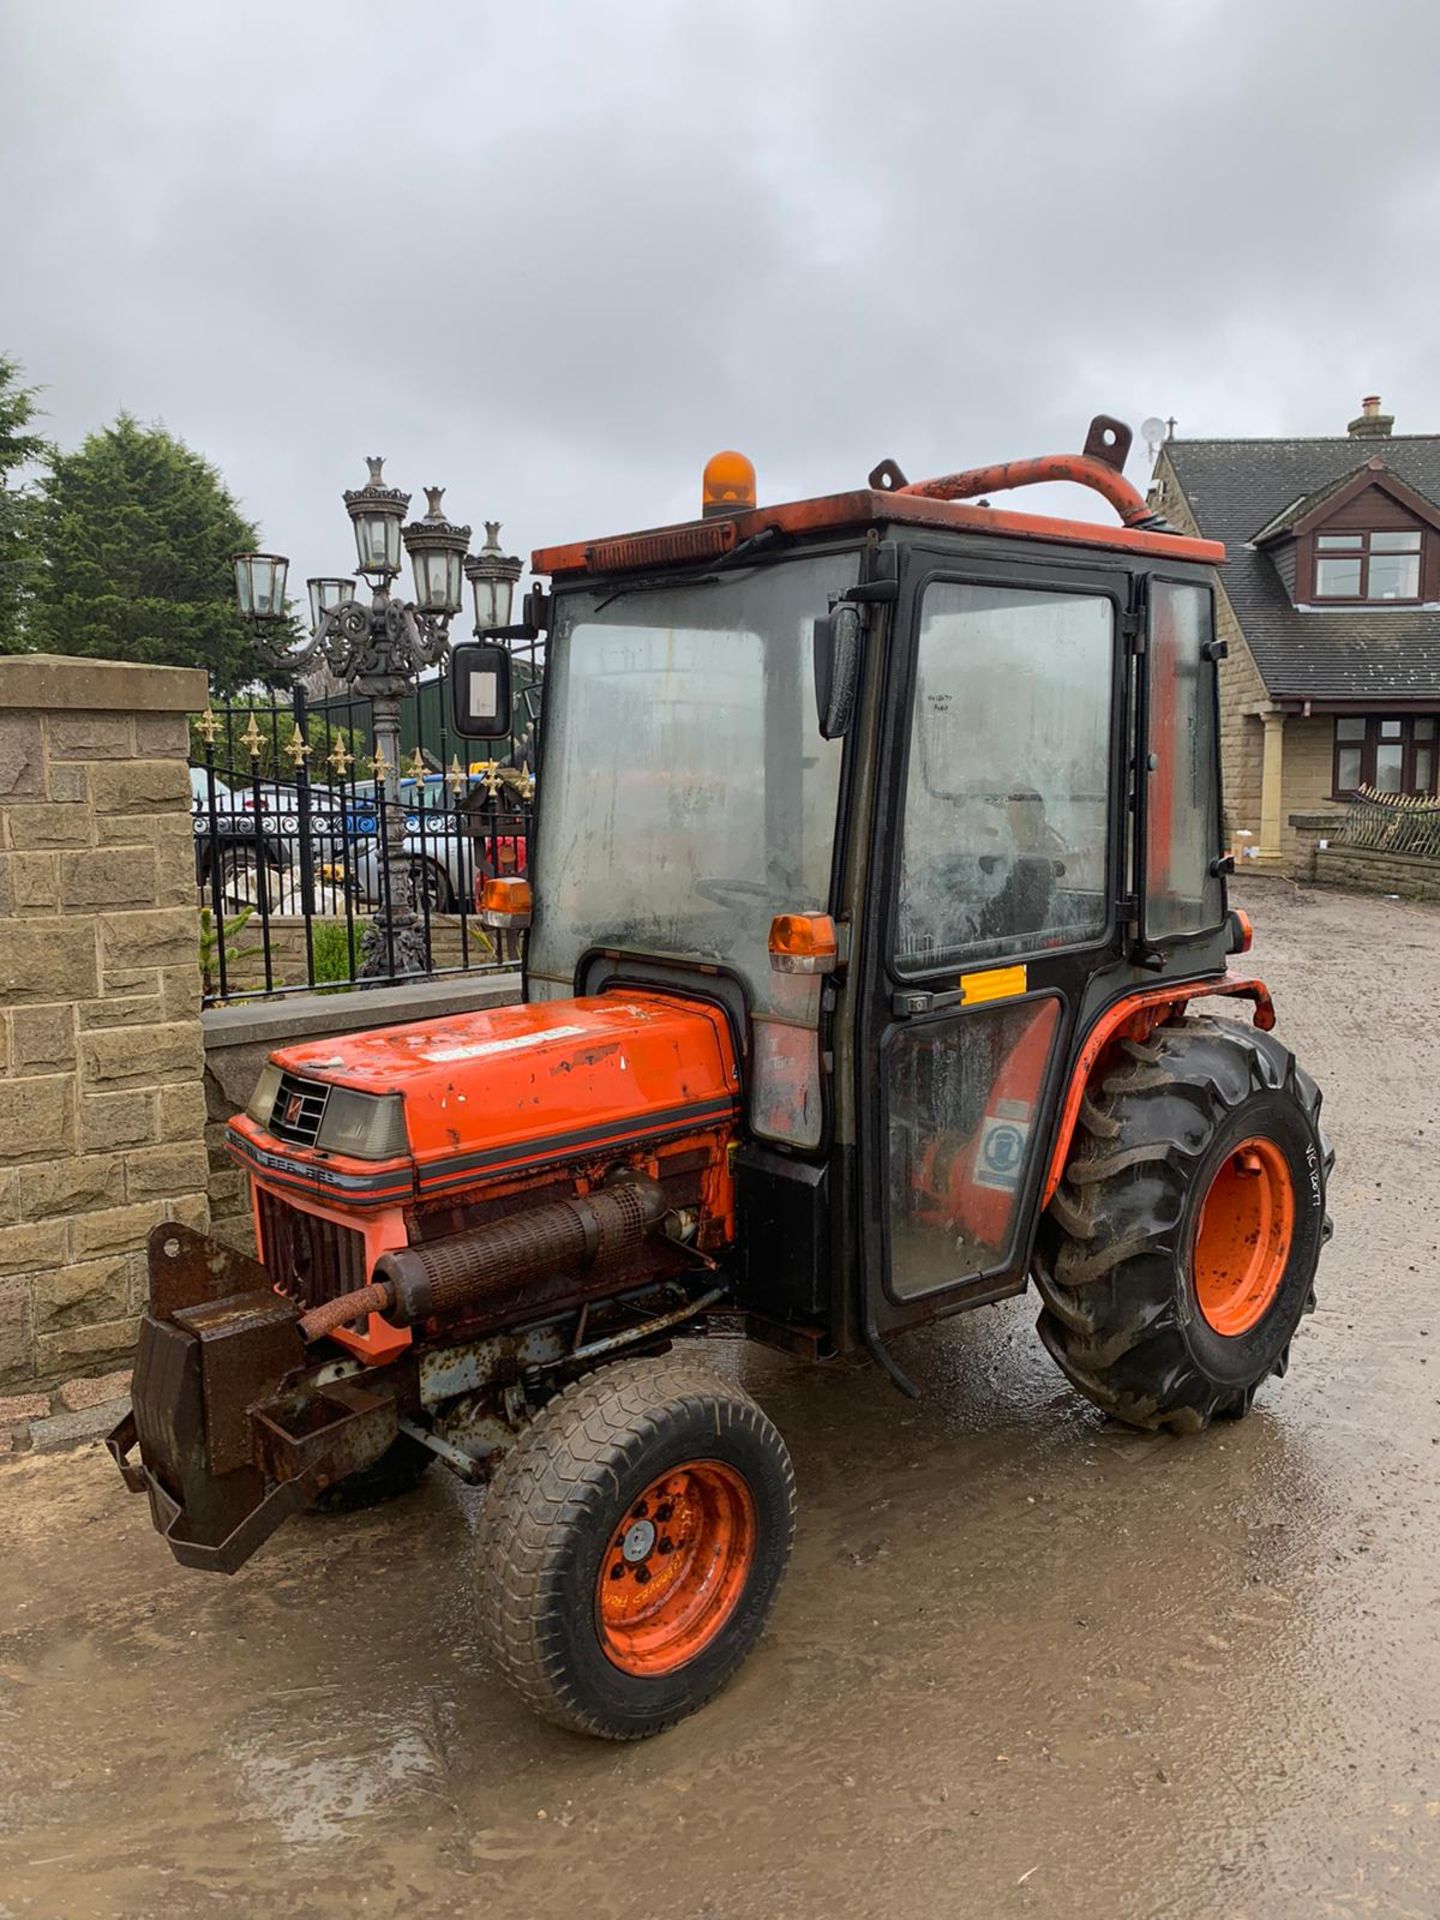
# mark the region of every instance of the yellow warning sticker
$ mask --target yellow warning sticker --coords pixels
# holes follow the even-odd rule
[[[972,1005],[1022,995],[1028,990],[1028,967],[1024,964],[964,974],[959,982],[964,1005]]]

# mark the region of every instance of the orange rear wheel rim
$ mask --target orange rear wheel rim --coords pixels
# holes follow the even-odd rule
[[[597,1623],[602,1648],[614,1666],[646,1678],[670,1673],[697,1657],[720,1634],[740,1600],[755,1559],[757,1540],[756,1504],[747,1482],[735,1468],[716,1460],[700,1460],[677,1465],[651,1483],[616,1521],[602,1553],[596,1588]]]
[[[1197,1301],[1203,1318],[1215,1332],[1231,1338],[1247,1332],[1263,1318],[1279,1292],[1289,1259],[1296,1214],[1294,1187],[1288,1164],[1276,1142],[1255,1136],[1234,1147],[1214,1175],[1202,1205],[1195,1239],[1193,1269]]]

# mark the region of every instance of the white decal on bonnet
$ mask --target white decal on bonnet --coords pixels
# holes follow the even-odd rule
[[[439,1064],[482,1058],[545,1044],[560,1039],[586,1036],[590,1031],[587,1027],[571,1025],[496,1039],[437,1049],[422,1053],[420,1057],[430,1063]]]

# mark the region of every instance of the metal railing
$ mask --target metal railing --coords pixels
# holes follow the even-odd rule
[[[1440,861],[1440,800],[1422,795],[1382,794],[1363,786],[1350,800],[1342,836],[1346,845],[1373,851],[1414,854]]]
[[[519,680],[515,735],[481,750],[449,732],[445,677],[424,681],[405,706],[399,803],[384,797],[386,768],[376,770],[370,702],[345,696],[311,701],[300,686],[290,693],[217,703],[191,721],[192,811],[196,882],[201,913],[200,952],[204,1003],[393,983],[418,976],[397,948],[389,908],[410,908],[423,934],[424,977],[514,968],[518,960],[518,937],[490,932],[478,920],[477,893],[485,878],[528,873],[534,786],[531,770],[540,673]],[[385,829],[398,810],[404,832]]]

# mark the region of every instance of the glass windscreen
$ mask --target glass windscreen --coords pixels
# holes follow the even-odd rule
[[[896,965],[904,973],[1069,945],[1102,935],[1109,919],[1106,883],[1114,642],[1112,602],[1100,596],[941,582],[928,588],[922,608],[904,809]]]
[[[546,689],[547,734],[536,865],[537,897],[528,954],[531,976],[568,987],[582,952],[597,945],[721,964],[743,976],[755,1010],[814,1026],[814,981],[771,971],[768,930],[776,912],[825,909],[828,897],[843,742],[819,737],[813,682],[813,624],[858,576],[854,553],[799,560],[695,582],[557,596]]]

